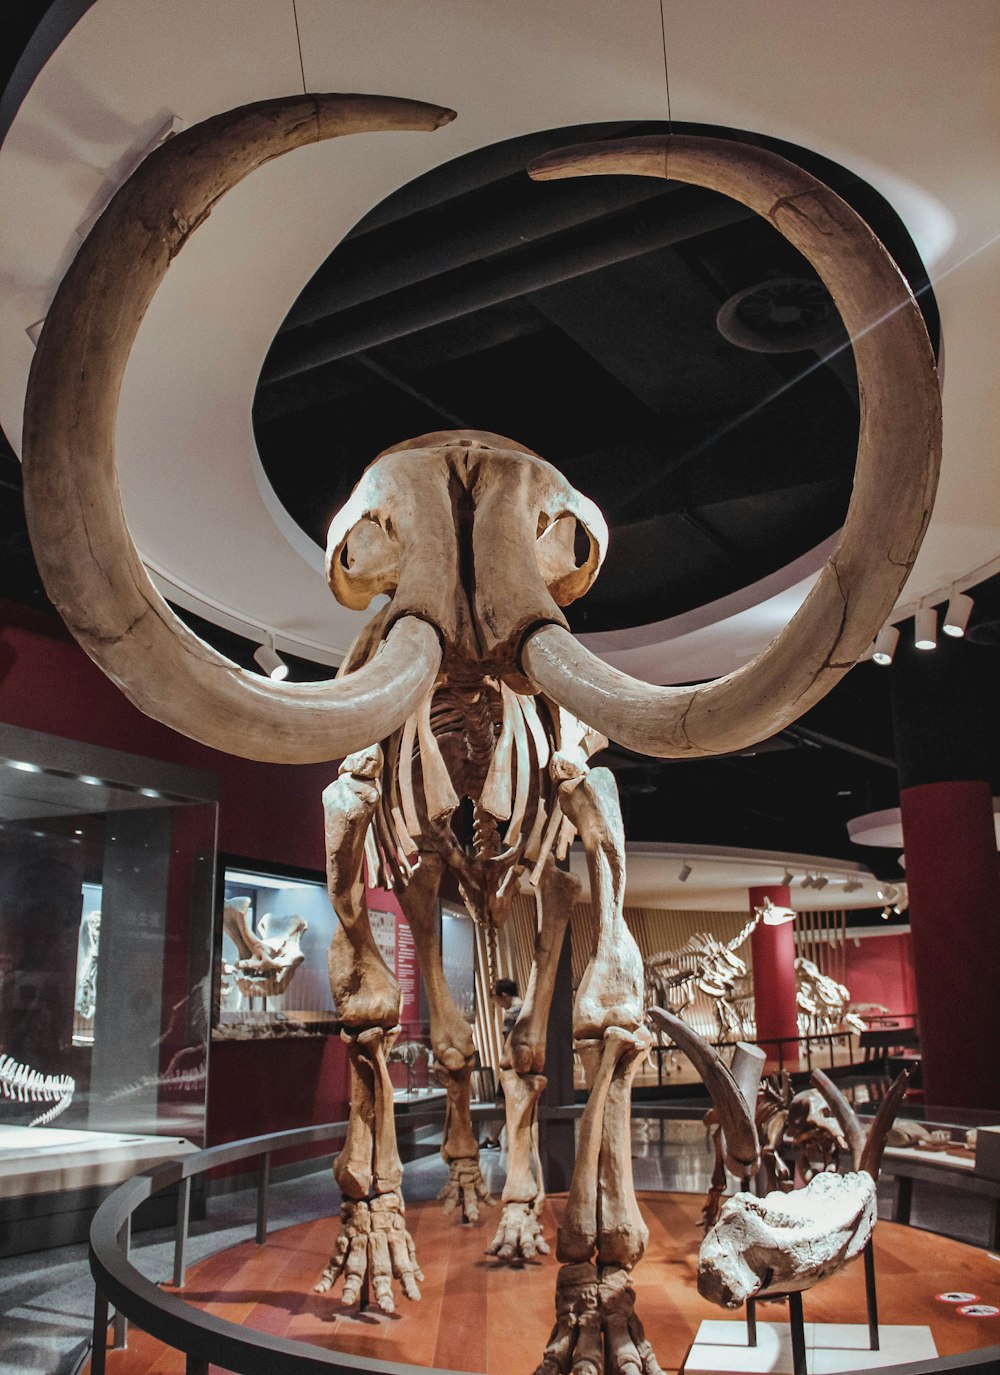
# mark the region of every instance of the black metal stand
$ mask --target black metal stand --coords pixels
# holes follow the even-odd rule
[[[880,1350],[879,1326],[873,1245],[873,1239],[870,1237],[863,1251],[867,1310],[870,1350],[875,1351]]]
[[[791,1336],[794,1375],[807,1375],[806,1349],[801,1292],[793,1292],[788,1294],[788,1301]]]
[[[806,1356],[806,1346],[801,1293],[797,1291],[782,1295],[769,1295],[770,1298],[787,1300],[788,1304],[794,1375],[808,1375]],[[753,1348],[757,1346],[757,1305],[754,1297],[746,1300],[747,1342],[748,1347]]]

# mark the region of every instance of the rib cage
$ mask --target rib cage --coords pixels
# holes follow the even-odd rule
[[[425,708],[432,742],[421,738],[417,716],[383,743],[384,765],[382,791],[366,844],[372,878],[396,890],[405,888],[420,850],[436,850],[455,872],[473,918],[483,920],[493,898],[503,893],[519,864],[536,864],[546,845],[567,845],[571,839],[553,823],[553,810],[559,821],[557,786],[550,778],[547,763],[558,745],[555,709],[540,699],[524,699],[491,678],[469,677],[466,681],[445,677],[437,683]],[[505,785],[512,801],[507,817],[493,815],[482,802],[503,771],[502,751],[509,751]],[[434,817],[428,798],[441,792],[442,780],[453,793],[447,815]],[[427,751],[436,752],[437,760],[424,758]]]
[[[29,1125],[33,1127],[46,1125],[62,1113],[71,1103],[76,1087],[74,1078],[67,1075],[45,1075],[3,1054],[0,1059],[0,1096],[12,1101],[38,1103],[51,1103],[55,1105],[34,1119]]]

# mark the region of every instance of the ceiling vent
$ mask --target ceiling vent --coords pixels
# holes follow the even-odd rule
[[[732,296],[722,305],[717,316],[717,328],[727,341],[745,350],[762,353],[779,353],[823,349],[842,334],[841,322],[831,297],[822,283],[808,278],[776,277],[743,289]]]

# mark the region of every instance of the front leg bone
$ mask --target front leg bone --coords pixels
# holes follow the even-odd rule
[[[642,1219],[634,1193],[631,1158],[631,1088],[636,1073],[648,1055],[652,1039],[644,1027],[635,1033],[636,1043],[618,1062],[608,1091],[603,1117],[599,1180],[600,1206],[598,1237],[598,1259],[601,1266],[612,1265],[631,1270],[641,1257],[648,1241],[648,1231]]]
[[[567,761],[557,754],[551,767],[560,778],[560,806],[579,831],[586,854],[593,902],[599,918],[598,946],[578,988],[573,1014],[574,1034],[577,1038],[599,1038],[610,1026],[635,1030],[642,1022],[644,1013],[642,956],[624,921],[625,866],[622,819],[613,775],[604,767],[574,776]]]
[[[562,1262],[581,1263],[589,1261],[596,1247],[598,1231],[598,1198],[605,1105],[618,1062],[639,1044],[633,1033],[613,1026],[605,1034],[602,1055],[590,1092],[581,1124],[579,1146],[564,1217],[558,1231],[557,1255]]]

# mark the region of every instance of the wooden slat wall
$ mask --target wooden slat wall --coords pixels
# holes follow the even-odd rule
[[[623,915],[644,959],[665,950],[678,950],[694,934],[707,931],[723,941],[731,941],[746,924],[749,914],[737,912],[677,911],[643,908],[626,908]],[[497,940],[497,966],[492,978],[513,977],[524,996],[532,963],[536,925],[535,901],[530,896],[519,895]],[[482,1064],[498,1069],[502,1044],[502,1021],[492,1001],[485,932],[476,927],[476,1020],[473,1038]],[[574,988],[579,984],[597,942],[597,922],[590,904],[576,904],[573,911],[572,974]],[[711,999],[701,993],[691,1011],[692,1024],[714,1037],[716,1028]],[[751,946],[748,939],[739,952],[752,975]]]
[[[843,984],[846,965],[846,913],[842,910],[822,910],[800,913],[795,925],[796,956],[810,959],[821,972]]]

